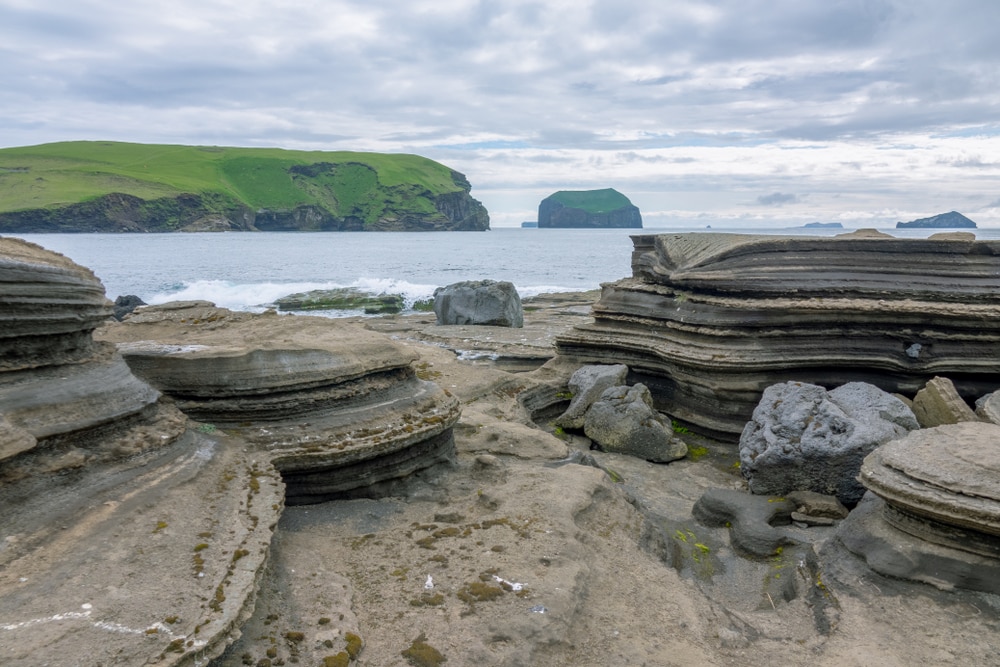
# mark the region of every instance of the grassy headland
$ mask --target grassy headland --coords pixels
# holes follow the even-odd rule
[[[488,229],[488,215],[481,205],[468,195],[470,187],[464,176],[435,161],[415,155],[348,152],[294,151],[271,148],[235,148],[100,142],[65,142],[0,150],[0,231],[143,231],[293,229],[318,230],[363,229]]]

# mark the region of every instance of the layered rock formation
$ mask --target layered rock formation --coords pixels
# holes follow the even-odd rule
[[[396,489],[424,470],[454,460],[452,427],[459,415],[457,400],[433,384],[417,378],[411,365],[416,356],[376,335],[327,320],[233,314],[204,303],[174,305],[132,314],[133,324],[110,324],[124,341],[131,330],[139,340],[123,346],[137,371],[173,395],[170,401],[132,372],[105,331],[96,342],[92,331],[112,313],[97,277],[61,256],[15,239],[0,238],[0,348],[4,352],[0,378],[0,654],[5,665],[71,664],[176,665],[205,664],[238,638],[241,626],[251,614],[284,502],[311,502],[332,497],[375,496]],[[206,422],[191,424],[178,407]]]
[[[1000,332],[1000,241],[977,241],[971,233],[936,235],[928,239],[898,239],[874,232],[861,232],[829,238],[762,236],[710,233],[633,236],[632,277],[604,285],[600,301],[592,309],[595,320],[557,338],[559,353],[584,362],[623,363],[631,368],[630,382],[641,381],[650,388],[660,409],[704,431],[731,438],[742,431],[767,385],[794,380],[832,387],[860,380],[887,391],[912,395],[934,375],[948,375],[964,398],[971,400],[994,389],[1000,361],[995,352]]]
[[[861,469],[860,480],[873,493],[866,496],[866,506],[853,514],[841,534],[841,539],[851,550],[865,558],[871,568],[883,574],[923,581],[945,588],[958,587],[1000,593],[1000,446],[1000,425],[964,422],[914,432],[876,450],[866,458]]]
[[[623,195],[615,190],[609,189],[582,191],[559,191],[541,201],[539,206],[537,227],[542,228],[643,228],[640,210]]]
[[[225,426],[261,450],[281,473],[287,486],[286,503],[302,503],[355,495],[372,495],[377,487],[405,478],[416,471],[449,460],[453,455],[452,426],[459,416],[458,402],[434,384],[417,378],[412,363],[417,357],[387,339],[352,325],[323,318],[232,312],[205,302],[177,302],[158,307],[145,307],[133,313],[126,323],[102,329],[102,339],[115,341],[133,371],[171,397],[184,412],[200,420]]]

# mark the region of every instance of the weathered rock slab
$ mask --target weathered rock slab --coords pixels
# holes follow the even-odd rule
[[[913,398],[913,410],[922,428],[928,428],[961,422],[972,422],[980,420],[976,414],[961,397],[950,379],[943,377],[933,377]]]

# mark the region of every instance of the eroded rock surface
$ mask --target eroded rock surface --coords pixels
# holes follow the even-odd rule
[[[681,458],[687,454],[687,444],[674,436],[671,427],[653,408],[649,390],[642,384],[631,386],[612,387],[604,391],[598,400],[593,403],[587,411],[584,422],[584,432],[600,449],[634,456],[650,461],[664,463]]]
[[[896,239],[874,231],[827,238],[763,236],[709,233],[633,236],[632,277],[605,285],[591,324],[583,324],[558,338],[558,351],[583,363],[624,363],[631,369],[630,382],[642,382],[651,389],[659,409],[704,431],[728,437],[740,433],[767,386],[786,381],[800,381],[831,387],[858,380],[911,396],[936,374],[954,378],[959,394],[970,401],[993,389],[1000,362],[995,352],[1000,336],[1000,242],[964,238]]]
[[[515,287],[512,283],[505,281],[482,280],[480,281],[465,281],[438,288],[434,291],[434,310],[439,325],[481,325],[523,328],[523,307]]]
[[[125,323],[104,328],[100,336],[116,342],[133,371],[173,398],[184,412],[204,421],[225,425],[261,451],[282,474],[288,486],[286,500],[290,503],[314,502],[359,493],[372,496],[376,487],[404,479],[418,470],[449,461],[453,456],[452,426],[460,414],[458,402],[433,383],[419,379],[413,367],[416,355],[382,336],[374,335],[353,324],[322,318],[232,312],[200,301],[139,309]]]
[[[863,458],[880,445],[919,427],[913,413],[900,399],[866,383],[850,383],[828,392],[820,386],[796,382],[790,382],[768,387],[739,439],[741,470],[753,492],[768,495],[782,495],[801,490],[833,495],[846,505],[854,505],[864,493],[864,487],[856,480]]]

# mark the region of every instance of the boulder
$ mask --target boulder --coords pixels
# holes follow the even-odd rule
[[[863,458],[878,446],[918,428],[916,418],[903,402],[871,385],[863,383],[851,383],[830,391],[816,385],[789,381],[767,389],[740,439],[741,470],[754,494],[783,495],[801,489],[835,496],[846,505],[855,505],[864,493],[864,488],[856,479]]]
[[[612,387],[625,385],[628,367],[624,365],[590,365],[584,366],[575,371],[568,382],[568,388],[572,395],[570,404],[566,411],[554,421],[555,425],[562,428],[579,429],[583,427],[586,412],[594,402],[600,398],[604,391]]]
[[[975,414],[983,421],[1000,425],[1000,392],[992,392],[989,394],[985,395],[976,401],[976,407]]]
[[[654,462],[668,462],[684,457],[687,452],[687,445],[675,436],[670,425],[652,408],[652,401],[648,388],[641,384],[637,384],[632,387],[622,386],[609,388],[603,392],[598,400],[592,404],[585,417],[584,432],[602,451],[626,454]]]
[[[961,397],[950,379],[943,377],[934,377],[916,394],[913,400],[913,411],[922,427],[926,428],[969,421],[980,421],[976,414]]]
[[[120,295],[115,300],[113,310],[113,317],[118,321],[122,321],[125,317],[135,310],[138,306],[147,305],[141,298],[135,295]]]
[[[436,289],[434,293],[434,310],[439,325],[484,325],[519,328],[523,327],[523,311],[521,301],[514,284],[504,281],[481,280],[460,282]]]
[[[604,284],[592,318],[557,337],[557,351],[577,363],[624,363],[630,367],[630,380],[648,385],[658,408],[700,432],[726,440],[740,434],[767,386],[792,380],[833,387],[861,380],[889,392],[912,396],[935,374],[953,378],[958,392],[967,402],[997,388],[1000,361],[1000,240],[977,240],[971,236],[906,240],[866,231],[826,238],[709,233],[633,235],[632,277]]]

